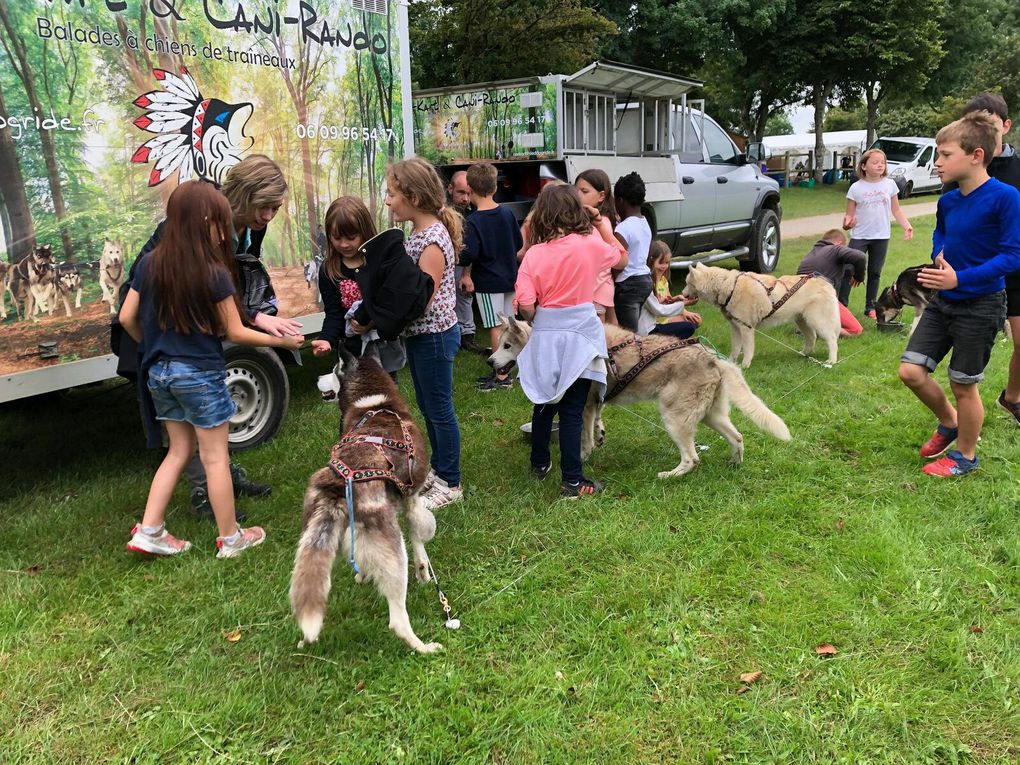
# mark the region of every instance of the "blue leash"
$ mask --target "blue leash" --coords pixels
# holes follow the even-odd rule
[[[356,575],[360,573],[354,557],[355,545],[354,514],[353,485],[353,479],[349,477],[346,482],[345,495],[348,511],[348,518],[351,538],[349,558],[348,562]]]

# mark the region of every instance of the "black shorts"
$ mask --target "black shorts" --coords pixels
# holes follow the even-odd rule
[[[1006,313],[1007,317],[1020,317],[1020,272],[1006,275],[1005,281],[1006,303]]]
[[[925,366],[932,373],[940,361],[952,350],[948,373],[950,381],[966,384],[973,384],[981,381],[997,335],[1005,321],[1005,292],[998,292],[991,295],[960,301],[948,301],[937,293],[924,313],[902,356],[900,361]]]

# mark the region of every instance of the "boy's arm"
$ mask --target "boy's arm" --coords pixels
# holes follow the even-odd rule
[[[854,269],[854,279],[858,282],[863,282],[866,275],[866,262],[867,258],[866,254],[858,250],[847,247],[837,246],[836,257],[837,261],[847,265],[851,265]]]
[[[957,271],[957,279],[959,286],[963,287],[1001,277],[1020,270],[1020,193],[1013,193],[1003,199],[999,206],[999,237],[998,254],[978,266]]]
[[[932,248],[931,259],[934,261],[937,256],[942,253],[944,248],[945,226],[943,203],[944,197],[939,199],[937,204],[936,219],[936,224],[932,236],[932,240],[933,244]]]

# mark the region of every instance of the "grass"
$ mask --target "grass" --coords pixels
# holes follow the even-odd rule
[[[465,502],[441,512],[431,556],[463,628],[445,631],[433,590],[412,584],[407,607],[422,639],[444,641],[447,650],[434,657],[413,656],[387,629],[385,604],[338,561],[324,635],[318,644],[300,650],[286,603],[306,476],[325,463],[337,426],[337,414],[317,401],[317,359],[292,372],[293,398],[281,437],[237,460],[274,489],[271,499],[241,502],[270,535],[266,545],[233,562],[213,559],[214,528],[190,519],[183,487],[171,507],[169,526],[196,546],[180,560],[140,560],[121,548],[143,504],[158,455],[143,450],[131,390],[126,387],[27,401],[0,409],[0,728],[4,763],[400,762],[517,763],[1015,763],[1020,755],[1018,616],[1020,561],[1015,470],[1020,429],[990,409],[980,450],[982,471],[958,482],[924,477],[916,450],[934,424],[895,376],[904,338],[870,329],[841,345],[842,362],[828,371],[762,336],[748,383],[789,425],[795,441],[777,444],[734,413],[747,444],[745,465],[731,468],[723,440],[702,429],[702,464],[692,475],[664,483],[654,475],[678,461],[652,405],[607,409],[608,444],[589,461],[590,474],[609,481],[605,496],[575,503],[557,501],[555,479],[539,485],[527,479],[528,454],[516,429],[530,412],[520,389],[483,395],[472,388],[482,360],[458,356],[455,398],[464,435]],[[923,257],[930,218],[917,220],[915,242],[893,241],[884,282]],[[983,396],[990,403],[1004,381],[1007,347],[998,344]],[[705,307],[704,334],[726,351],[729,337],[716,309]],[[789,273],[812,242],[786,242],[781,270]],[[764,675],[743,694],[738,675],[755,669]],[[815,655],[822,642],[837,646],[831,659]],[[768,334],[796,346],[789,327]],[[864,294],[857,288],[852,306],[859,314]]]
[[[834,213],[844,212],[846,208],[846,194],[850,185],[850,181],[840,181],[833,185],[819,184],[812,188],[796,186],[780,188],[780,193],[784,220]],[[939,196],[932,194],[922,194],[902,202],[909,212],[910,205],[936,201]]]

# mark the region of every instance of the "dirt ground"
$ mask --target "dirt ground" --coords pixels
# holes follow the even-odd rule
[[[16,320],[14,312],[8,301],[9,318],[0,324],[0,375],[23,371],[111,353],[109,343],[109,328],[110,314],[108,304],[101,302],[84,302],[81,310],[72,308],[72,316],[67,318],[61,303],[52,316],[44,316],[36,322]],[[280,315],[293,317],[321,311],[316,301],[316,291],[305,282],[301,267],[276,267],[268,269],[280,303]],[[59,358],[44,360],[38,356],[38,343],[54,341]]]

